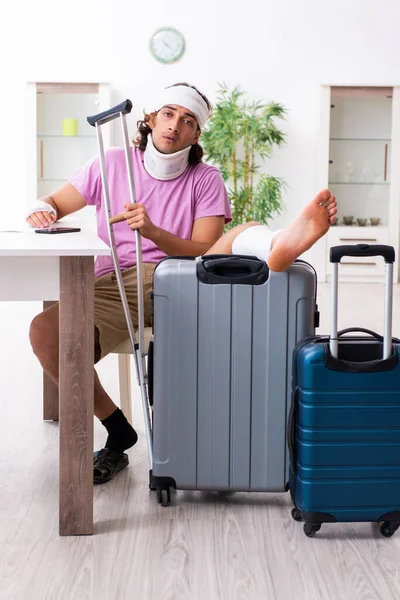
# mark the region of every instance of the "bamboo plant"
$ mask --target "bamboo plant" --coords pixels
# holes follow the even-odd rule
[[[244,98],[245,93],[237,86],[231,90],[223,83],[218,90],[217,101],[207,127],[202,134],[202,143],[208,161],[218,166],[227,185],[232,214],[232,220],[229,227],[250,221],[257,221],[265,224],[275,215],[281,214],[283,208],[282,195],[285,185],[283,179],[262,173],[261,168],[266,159],[270,157],[274,146],[279,146],[284,143],[285,135],[276,127],[275,120],[284,118],[286,111],[282,105],[274,102],[267,104],[259,102],[247,102]]]

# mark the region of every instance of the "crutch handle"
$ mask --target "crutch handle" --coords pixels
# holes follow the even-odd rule
[[[131,112],[132,108],[132,103],[128,98],[126,100],[112,108],[105,111],[92,116],[87,117],[87,121],[91,126],[95,126],[97,124],[102,125],[118,117],[120,113],[127,114]]]
[[[122,213],[109,218],[109,223],[112,224],[118,223],[123,221],[126,220],[125,214],[123,213]]]

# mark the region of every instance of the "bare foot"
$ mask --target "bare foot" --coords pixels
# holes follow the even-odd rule
[[[286,228],[274,238],[271,251],[268,257],[267,263],[269,268],[273,271],[285,271],[292,263],[292,262],[312,246],[320,238],[327,232],[331,224],[335,222],[337,210],[337,204],[335,198],[327,188],[318,193],[314,199],[306,205],[297,218]]]

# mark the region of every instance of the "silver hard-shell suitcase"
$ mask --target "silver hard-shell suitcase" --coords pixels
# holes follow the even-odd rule
[[[214,255],[190,259],[170,257],[160,262],[155,271],[154,280],[153,451],[152,485],[157,489],[158,501],[166,506],[171,501],[170,488],[194,490],[269,491],[285,491],[289,476],[289,459],[286,442],[286,427],[291,398],[292,352],[298,340],[314,334],[318,314],[316,306],[316,273],[310,265],[298,260],[284,273],[269,272],[267,265],[254,257]]]

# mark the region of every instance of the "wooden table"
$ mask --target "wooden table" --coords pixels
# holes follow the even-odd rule
[[[86,224],[67,221],[65,225],[79,225],[83,230],[78,233],[48,235],[36,234],[32,228],[17,232],[0,232],[0,301],[60,301],[60,332],[59,363],[60,369],[59,392],[60,475],[59,486],[59,535],[84,535],[93,533],[93,410],[94,358],[94,256],[99,255],[111,255],[110,249]]]

